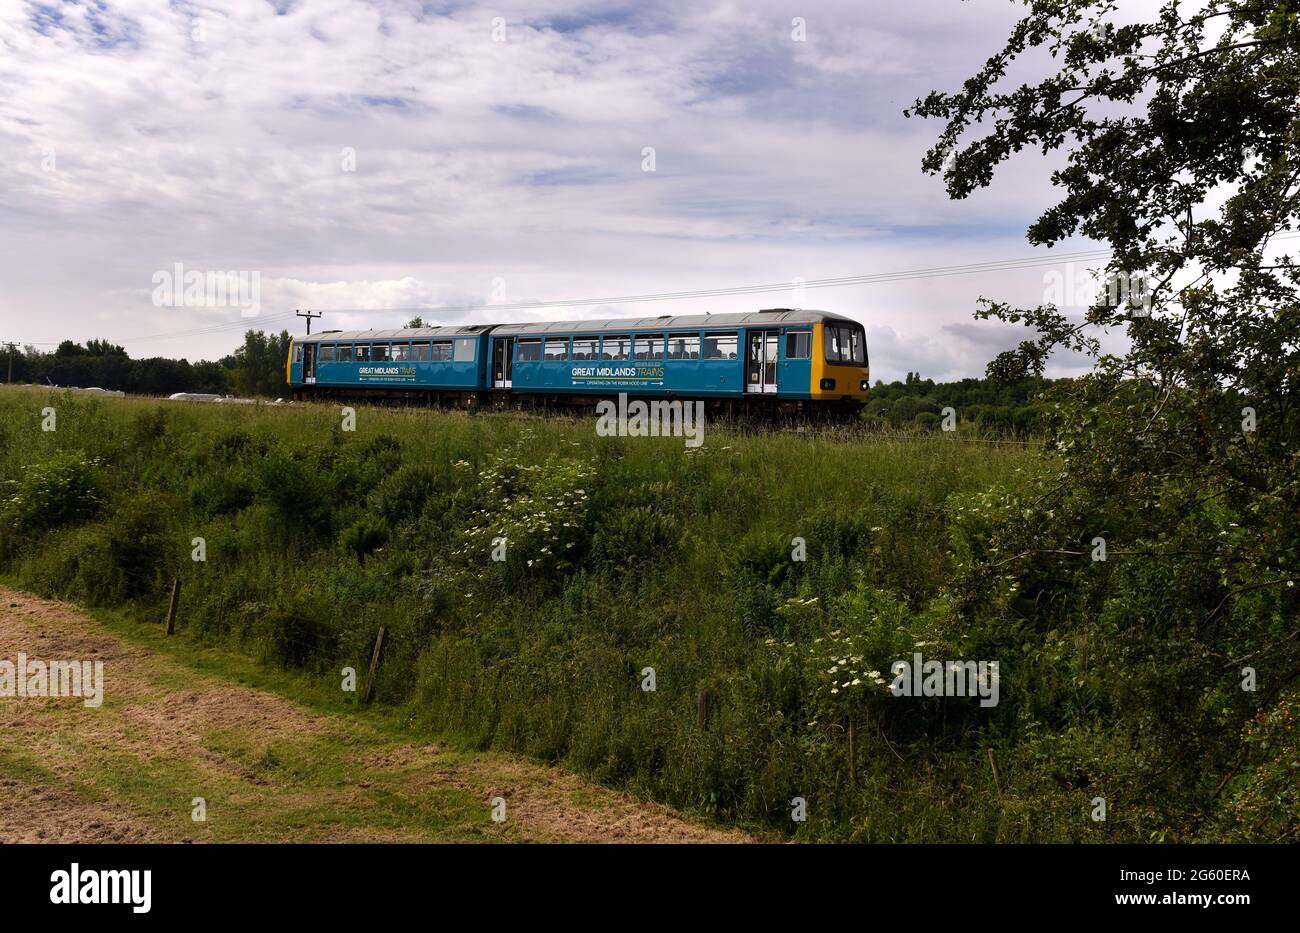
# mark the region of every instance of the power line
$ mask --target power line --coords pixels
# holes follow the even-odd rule
[[[1058,265],[1064,262],[1102,260],[1114,254],[1112,250],[1100,248],[1017,259],[997,260],[878,273],[686,291],[559,300],[435,307],[427,306],[369,308],[331,308],[308,311],[278,312],[255,320],[257,324],[283,323],[295,317],[308,317],[308,334],[311,320],[325,311],[346,314],[432,312],[444,314],[546,309],[556,307],[576,307],[684,300],[829,288],[942,278],[965,275]],[[186,330],[116,338],[133,343],[214,335],[229,330],[253,326],[254,318],[216,323]],[[1300,238],[1300,232],[1275,235],[1272,240]],[[50,342],[25,341],[37,345],[56,345]]]
[[[259,325],[286,323],[295,317],[294,312],[280,312],[270,315],[215,323],[181,331],[173,331],[142,335],[112,338],[119,341],[137,343],[157,340],[182,338],[213,335],[232,330],[250,328]],[[19,341],[23,344],[37,346],[56,346],[62,341]]]
[[[1105,259],[1113,255],[1113,250],[1099,248],[1052,255],[924,268],[887,273],[866,274],[755,285],[663,293],[464,306],[360,308],[347,309],[329,308],[323,310],[338,313],[404,313],[417,312],[462,313],[481,311],[537,310],[559,306],[568,307],[698,299],[703,298],[791,291],[799,289],[827,288],[929,279],[981,273],[1058,265],[1063,262]],[[1272,240],[1295,239],[1300,233],[1278,234]]]
[[[780,283],[652,294],[546,301],[452,307],[403,307],[336,309],[322,309],[310,315],[315,318],[324,311],[343,313],[404,313],[416,311],[434,311],[442,313],[466,313],[485,310],[494,311],[540,309],[556,306],[584,306],[678,300],[787,291],[797,288],[823,288],[937,277],[1049,265],[1065,261],[1100,258],[1110,255],[1110,250],[1097,249],[1023,259],[1001,260],[873,274],[814,279],[799,283],[784,282]],[[250,318],[231,322],[222,322],[186,330],[115,338],[136,343],[164,339],[174,339],[213,335],[234,328],[241,328],[254,323]],[[304,314],[298,311],[277,313],[257,320],[261,324],[282,322]]]
[[[788,281],[777,283],[675,292],[466,306],[358,308],[329,308],[321,310],[338,313],[400,312],[429,311],[444,313],[461,313],[486,310],[492,311],[545,309],[557,306],[582,306],[667,301],[791,291],[795,290],[873,284],[1055,265],[1063,261],[1101,259],[1111,255],[1111,251],[1099,249],[1023,259],[1002,260],[883,273]]]
[[[134,342],[140,342],[181,337],[204,336],[234,329],[242,329],[252,327],[256,324],[278,323],[287,322],[295,316],[293,312],[281,312],[264,317],[252,318],[243,318],[239,320],[216,323],[184,331],[164,332],[149,335],[131,336],[116,339]]]

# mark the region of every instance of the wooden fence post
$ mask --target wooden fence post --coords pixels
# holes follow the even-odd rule
[[[856,786],[856,758],[855,735],[855,724],[851,717],[848,722],[847,734],[848,744],[849,772],[851,785]]]
[[[174,580],[170,601],[166,624],[166,635],[170,636],[174,634],[175,630],[175,620],[179,601],[181,586],[181,581],[178,576]]]
[[[994,750],[990,747],[987,751],[988,758],[999,795],[1003,795],[1003,787],[999,770]]]
[[[381,625],[378,632],[368,672],[367,679],[363,692],[362,703],[368,703],[371,697],[379,664],[385,632],[385,628]]]
[[[703,689],[698,692],[697,699],[697,722],[700,728],[707,731],[709,723],[709,705],[711,697],[708,691]]]

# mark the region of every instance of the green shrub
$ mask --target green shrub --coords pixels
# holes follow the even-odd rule
[[[139,412],[132,421],[131,432],[133,438],[137,445],[143,445],[151,443],[163,437],[167,432],[169,421],[168,413],[162,406],[154,409]]]
[[[123,505],[103,527],[102,533],[107,537],[107,565],[102,569],[108,581],[103,602],[119,602],[159,595],[168,589],[172,569],[178,566],[182,552],[188,557],[188,540],[170,531],[166,516],[174,513],[174,504],[167,497],[146,495]]]
[[[737,586],[744,588],[757,584],[780,588],[785,581],[797,572],[799,563],[793,559],[794,544],[792,535],[759,530],[750,533],[738,540],[726,558]]]
[[[382,517],[372,516],[364,516],[344,530],[340,537],[340,544],[344,551],[362,559],[381,548],[388,542],[390,534],[388,524]]]
[[[26,467],[20,480],[10,482],[2,514],[7,537],[36,534],[47,529],[86,520],[99,513],[106,503],[100,472],[100,461],[88,458],[79,451],[57,452],[44,462],[37,462]]]
[[[440,486],[438,474],[424,463],[405,463],[383,479],[371,494],[370,501],[374,509],[390,524],[394,525],[418,519],[427,501]]]
[[[49,535],[41,560],[29,555],[21,564],[21,577],[37,584],[41,590],[96,606],[116,606],[139,600],[148,601],[161,598],[168,590],[187,541],[168,531],[164,517],[171,509],[170,500],[145,493],[141,499],[128,502],[117,511],[99,521],[59,530]]]
[[[263,658],[285,668],[297,668],[309,667],[324,671],[335,654],[339,640],[338,633],[328,622],[329,613],[313,601],[290,599],[288,603],[269,607],[256,618],[253,625],[253,637],[262,645]]]
[[[232,514],[246,508],[255,501],[257,494],[257,481],[245,468],[231,466],[226,468],[202,472],[192,481],[189,496],[192,506],[202,515],[210,517]]]
[[[335,490],[330,475],[320,464],[311,462],[305,450],[289,455],[279,449],[272,449],[257,465],[257,498],[274,508],[287,529],[296,529],[314,533],[328,529],[335,501]]]
[[[618,509],[605,516],[598,526],[591,543],[592,566],[622,569],[650,561],[670,559],[676,552],[680,535],[679,521],[668,511],[667,503]]]

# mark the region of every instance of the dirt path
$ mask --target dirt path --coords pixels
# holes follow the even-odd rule
[[[272,693],[241,686],[125,640],[72,606],[0,587],[0,661],[16,662],[20,651],[30,659],[104,662],[104,702],[96,709],[75,698],[0,697],[0,842],[413,841],[745,842],[746,835],[701,826],[664,807],[641,802],[562,772],[503,755],[463,753],[432,744],[412,744],[358,717],[317,712]],[[505,820],[493,820],[493,799],[505,800]]]

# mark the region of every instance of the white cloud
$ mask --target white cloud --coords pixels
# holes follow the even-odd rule
[[[918,164],[938,128],[902,119],[901,108],[932,88],[956,86],[1002,40],[1016,11],[1006,6],[928,1],[886,8],[836,1],[807,12],[808,42],[790,42],[791,8],[781,3],[550,4],[496,3],[430,13],[418,3],[236,0],[218,5],[120,0],[116,2],[5,5],[0,20],[0,325],[17,340],[110,337],[137,352],[217,357],[235,345],[241,321],[230,312],[155,309],[149,302],[151,275],[180,261],[190,268],[258,271],[263,280],[263,325],[296,327],[294,307],[488,306],[494,279],[505,279],[511,302],[663,292],[914,268],[1030,255],[1023,229],[1049,199],[1045,166],[1031,158],[966,202],[951,204]],[[990,347],[943,329],[969,319],[979,293],[1039,301],[1041,271],[1023,271],[808,292],[808,303],[864,320],[890,349],[874,355],[876,375],[889,379],[917,369],[938,379],[980,374]],[[579,310],[568,316],[745,310],[788,303],[788,296],[762,296]],[[393,326],[410,313],[335,316],[326,326]],[[228,330],[135,344],[132,337],[191,330],[217,322]],[[507,19],[507,43],[491,40],[494,16]],[[640,170],[645,146],[656,149],[657,172]],[[356,171],[344,171],[345,149],[354,150]]]

